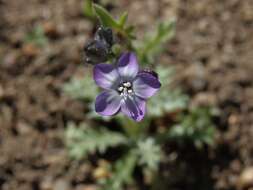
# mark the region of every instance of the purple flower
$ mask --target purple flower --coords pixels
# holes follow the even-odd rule
[[[95,105],[95,109],[98,114],[105,116],[111,116],[121,112],[127,116],[137,121],[141,121],[144,117],[146,110],[146,100],[150,97],[154,95],[159,89],[161,85],[157,77],[150,72],[143,71],[139,71],[139,67],[137,59],[134,53],[124,53],[119,59],[116,67],[112,65],[103,63],[95,65],[94,70],[94,79],[97,85],[103,88],[105,90],[97,96]]]

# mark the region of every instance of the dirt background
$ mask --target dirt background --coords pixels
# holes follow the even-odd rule
[[[93,166],[87,163],[70,161],[64,146],[63,137],[64,127],[67,121],[82,121],[85,117],[85,107],[81,102],[72,100],[62,93],[61,89],[63,84],[73,76],[84,72],[86,68],[82,62],[81,55],[83,45],[92,34],[95,26],[82,15],[82,0],[0,0],[0,190],[70,190],[96,190],[91,174]],[[217,106],[220,110],[220,117],[215,121],[219,132],[217,139],[217,147],[213,150],[198,151],[191,147],[177,151],[180,158],[165,169],[169,172],[168,189],[177,190],[253,190],[253,180],[253,69],[253,0],[120,0],[110,2],[107,8],[117,15],[124,10],[129,10],[130,22],[136,25],[139,37],[152,29],[158,20],[167,20],[173,17],[177,18],[177,30],[175,38],[166,46],[166,52],[160,57],[159,61],[176,67],[178,84],[192,97],[191,104],[209,104]],[[37,24],[43,27],[49,39],[47,45],[41,48],[25,43],[25,37]]]

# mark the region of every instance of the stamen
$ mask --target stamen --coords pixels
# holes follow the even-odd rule
[[[118,89],[119,92],[122,92],[124,89],[124,87],[120,86]]]
[[[128,87],[128,88],[131,87],[131,83],[130,82],[127,82],[123,83],[123,86]]]
[[[123,97],[130,95],[134,94],[133,93],[132,85],[131,82],[125,82],[121,83],[118,87],[118,89],[117,89],[119,94],[121,95],[119,96],[125,96]]]
[[[127,88],[124,88],[124,92],[123,90],[124,94],[127,94]]]
[[[126,92],[131,93],[134,91],[131,89],[130,89]]]

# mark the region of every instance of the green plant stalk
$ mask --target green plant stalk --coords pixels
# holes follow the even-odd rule
[[[138,138],[140,133],[141,127],[139,124],[140,123],[137,123],[134,121],[128,118],[122,118],[121,120],[120,118],[121,126],[122,128],[129,137],[134,139]]]
[[[142,136],[146,134],[147,130],[151,120],[152,119],[147,117],[142,121],[138,123],[128,118],[122,118],[120,119],[120,123],[122,128],[129,137],[136,140],[137,139],[138,139]]]

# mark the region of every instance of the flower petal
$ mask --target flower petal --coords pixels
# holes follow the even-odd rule
[[[145,100],[143,100],[137,97],[133,98],[131,98],[127,97],[126,99],[122,100],[121,105],[121,109],[122,113],[129,117],[138,122],[142,120],[144,118],[146,110],[146,104]]]
[[[114,69],[113,65],[111,65],[102,63],[94,66],[93,75],[95,81],[97,85],[105,89],[110,89],[115,83],[119,77],[119,75],[116,69]]]
[[[140,97],[146,99],[152,96],[158,91],[161,86],[161,84],[158,79],[151,74],[147,73],[139,73],[136,78],[133,82],[133,88],[135,95]]]
[[[121,77],[129,79],[130,77],[131,79],[135,78],[138,73],[139,69],[137,58],[135,54],[133,53],[124,53],[120,58],[118,64],[118,70]]]
[[[110,116],[116,114],[119,110],[120,108],[121,98],[116,91],[111,90],[109,91],[105,91],[98,95],[96,99],[95,105],[95,109],[98,114],[105,116]]]

